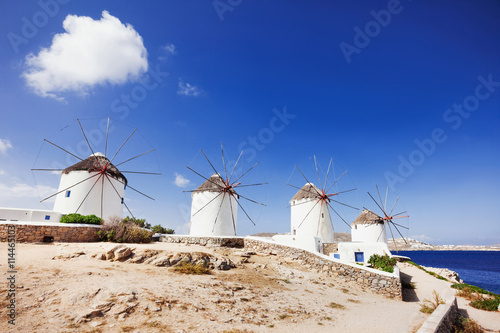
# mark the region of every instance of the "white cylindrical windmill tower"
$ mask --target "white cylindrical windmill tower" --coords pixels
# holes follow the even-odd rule
[[[363,242],[378,242],[387,243],[387,239],[384,221],[381,217],[371,211],[365,208],[361,213],[353,222],[351,226],[352,241]]]
[[[63,170],[61,176],[59,187],[54,206],[54,211],[66,214],[77,213],[83,215],[95,215],[103,219],[107,219],[112,216],[117,216],[121,218],[123,214],[123,204],[125,189],[127,184],[127,180],[119,170],[110,162],[108,158],[101,153],[96,153],[85,159]]]
[[[321,238],[323,243],[334,243],[334,232],[328,204],[330,200],[321,190],[311,183],[307,183],[300,189],[290,201],[291,207],[291,231],[292,235],[303,236],[313,236]]]
[[[215,173],[192,193],[191,219],[190,224],[190,236],[208,237],[229,236],[236,236],[237,232],[237,221],[238,195],[233,188],[227,185],[219,174]]]

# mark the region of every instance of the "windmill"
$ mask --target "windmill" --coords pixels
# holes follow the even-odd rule
[[[256,224],[242,205],[239,199],[245,200],[254,204],[265,206],[266,205],[241,194],[242,189],[255,186],[264,185],[268,183],[243,184],[242,179],[246,175],[260,163],[258,162],[237,178],[234,174],[243,153],[242,151],[229,174],[228,170],[223,146],[221,142],[221,151],[224,175],[218,172],[203,150],[200,150],[214,173],[208,178],[188,166],[186,167],[206,181],[194,190],[184,192],[191,192],[192,200],[191,210],[190,233],[191,236],[236,236],[237,232],[237,218],[238,206],[242,211],[254,226]]]
[[[359,209],[344,203],[334,198],[342,194],[356,190],[356,188],[330,193],[330,191],[342,178],[347,173],[347,169],[328,187],[328,178],[331,170],[333,173],[333,159],[330,159],[329,165],[323,182],[321,179],[316,156],[314,156],[314,164],[318,180],[319,187],[315,185],[308,179],[297,165],[295,166],[306,182],[303,188],[287,183],[287,185],[299,190],[290,201],[291,213],[291,229],[292,235],[303,236],[313,236],[321,238],[323,243],[334,243],[334,232],[330,209],[347,225],[350,226],[342,216],[337,211],[332,204],[342,205],[357,210]]]
[[[111,121],[108,117],[107,122],[104,149],[104,153],[95,152],[79,119],[77,121],[84,140],[91,152],[90,156],[84,159],[55,143],[44,138],[44,143],[47,143],[72,157],[80,161],[64,169],[35,168],[31,171],[43,171],[60,173],[60,182],[57,192],[40,200],[44,202],[55,197],[54,210],[63,214],[78,213],[84,215],[89,215],[93,214],[104,219],[114,216],[122,217],[124,205],[131,217],[135,217],[123,199],[126,187],[153,201],[155,199],[131,186],[124,174],[137,174],[160,175],[161,173],[138,171],[120,171],[117,167],[154,151],[156,149],[151,149],[114,164],[115,159],[124,148],[131,138],[138,132],[136,128],[119,147],[111,158],[107,158],[108,148],[108,141]]]
[[[409,215],[402,215],[408,212],[404,211],[396,214],[393,214],[394,209],[399,199],[399,195],[396,199],[389,213],[387,213],[387,203],[388,193],[389,187],[387,187],[384,203],[382,200],[378,186],[377,184],[376,186],[378,197],[380,202],[377,202],[373,196],[368,192],[368,194],[382,212],[383,213],[383,217],[378,216],[375,214],[371,212],[374,216],[375,215],[377,220],[382,222],[375,223],[384,227],[380,229],[380,234],[377,239],[382,239],[386,240],[386,231],[387,227],[388,227],[395,246],[397,251],[397,247],[391,227],[391,224],[399,234],[406,244],[408,244],[406,240],[401,233],[398,227],[406,229],[410,229],[409,228],[395,222],[393,220],[405,218],[409,218]],[[367,210],[366,208],[363,209]]]

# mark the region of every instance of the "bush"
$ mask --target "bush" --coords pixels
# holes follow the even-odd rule
[[[129,222],[133,223],[142,228],[151,229],[151,224],[146,222],[146,219],[140,219],[132,217],[131,219],[129,216],[128,216],[123,219],[124,222]]]
[[[60,223],[69,223],[88,224],[101,225],[103,220],[100,218],[94,215],[69,214],[65,215],[64,214],[61,218]]]
[[[375,254],[369,258],[368,263],[372,265],[372,267],[373,267],[380,270],[392,273],[394,272],[394,267],[397,263],[397,259],[389,257],[390,256],[386,254],[382,256]]]
[[[140,227],[135,223],[123,220],[117,217],[112,217],[106,222],[98,233],[97,232],[98,236],[101,241],[106,241],[120,243],[148,243],[152,241],[152,232],[144,229]]]
[[[484,331],[478,323],[471,319],[461,316],[460,317],[456,319],[453,323],[452,327],[454,332],[461,333],[483,333]]]
[[[488,311],[497,311],[500,304],[500,297],[490,298],[483,298],[481,297],[471,302],[470,305],[475,308]]]
[[[174,229],[169,229],[165,228],[158,224],[152,227],[152,231],[155,233],[164,234],[173,234],[175,233]]]

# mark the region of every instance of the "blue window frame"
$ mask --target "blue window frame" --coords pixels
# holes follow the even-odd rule
[[[45,220],[50,220],[50,215],[46,215],[45,218]]]
[[[355,252],[355,261],[358,262],[364,262],[364,252]]]
[[[124,198],[121,198],[121,204],[124,204]]]
[[[71,191],[69,190],[67,190],[65,194],[65,197],[68,197],[66,198],[70,197]]]

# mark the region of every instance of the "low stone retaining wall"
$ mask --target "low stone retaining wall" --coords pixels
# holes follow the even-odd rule
[[[306,265],[313,269],[320,271],[329,275],[343,278],[347,281],[353,281],[360,285],[368,288],[374,292],[380,294],[393,298],[402,299],[402,286],[399,276],[369,268],[354,267],[346,263],[339,262],[323,255],[317,254],[301,249],[271,243],[254,239],[245,238],[245,250],[260,253],[275,255],[282,257],[301,261],[302,265]]]
[[[61,225],[56,225],[56,223],[45,224],[25,223],[0,223],[0,241],[5,242],[14,235],[16,242],[39,242],[48,241],[52,238],[53,241],[60,242],[93,242],[98,241],[97,233],[100,229],[100,226],[78,225],[69,225],[65,224]]]
[[[240,237],[197,237],[178,235],[162,235],[159,240],[160,242],[176,243],[193,244],[205,246],[209,245],[227,247],[240,248],[244,248],[244,238]]]
[[[439,305],[434,311],[427,319],[417,332],[418,333],[444,333],[453,332],[452,325],[453,323],[459,315],[457,301],[455,297],[444,304]]]

